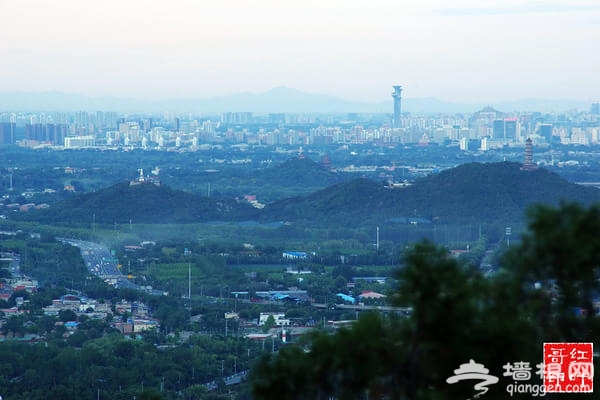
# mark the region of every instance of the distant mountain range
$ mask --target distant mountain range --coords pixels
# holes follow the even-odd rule
[[[57,92],[0,92],[0,111],[24,111],[41,112],[64,111],[90,111],[143,112],[147,113],[168,111],[177,112],[218,113],[227,112],[280,113],[393,113],[393,100],[381,102],[369,102],[351,101],[329,95],[309,93],[286,87],[278,87],[262,93],[252,93],[248,92],[216,97],[187,99],[172,99],[157,101],[129,98],[107,97],[90,97],[77,94]],[[526,99],[507,102],[498,102],[486,104],[462,104],[443,101],[433,98],[408,98],[402,100],[402,112],[419,113],[449,113],[474,112],[489,105],[501,111],[524,111],[557,112],[575,109],[588,109],[590,105],[584,102],[569,100]]]
[[[411,218],[440,224],[465,223],[496,223],[523,222],[527,208],[534,204],[558,205],[562,201],[571,201],[587,205],[600,202],[600,190],[571,183],[544,169],[524,171],[519,163],[476,163],[464,164],[418,180],[410,187],[389,189],[383,183],[365,179],[358,179],[333,185],[305,196],[299,196],[277,201],[260,210],[251,207],[248,203],[213,197],[204,197],[173,189],[146,184],[130,186],[127,181],[96,192],[83,194],[57,204],[46,210],[30,211],[21,217],[45,223],[91,223],[93,215],[96,222],[105,224],[134,222],[139,223],[189,223],[218,220],[225,221],[260,220],[264,222],[284,221],[311,226],[353,227],[392,222],[406,223]],[[294,163],[297,168],[315,169],[308,163]]]

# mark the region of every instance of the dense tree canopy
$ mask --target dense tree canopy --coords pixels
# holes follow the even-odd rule
[[[488,399],[508,397],[503,366],[508,363],[527,362],[533,367],[542,362],[542,343],[547,342],[593,342],[598,346],[598,319],[593,312],[592,299],[598,296],[597,282],[600,265],[600,209],[596,207],[586,209],[576,204],[562,204],[558,207],[536,207],[529,212],[529,231],[520,244],[507,251],[502,261],[502,268],[491,278],[484,278],[478,269],[464,265],[449,255],[447,249],[426,241],[416,244],[404,254],[403,265],[397,272],[398,285],[393,298],[394,305],[413,307],[410,316],[365,314],[351,327],[333,333],[315,333],[301,346],[286,346],[279,354],[265,356],[252,374],[253,393],[256,399],[329,399],[383,398],[412,400],[421,399],[467,399],[476,394],[470,381],[451,385],[446,381],[459,366],[473,360],[486,366],[501,381],[485,394]],[[585,316],[579,316],[572,310],[580,306],[586,311]],[[531,384],[541,384],[534,373]],[[518,398],[527,398],[532,394],[514,394]]]

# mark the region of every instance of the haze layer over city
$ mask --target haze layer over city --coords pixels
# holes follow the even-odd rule
[[[436,98],[448,102],[484,105],[529,98],[586,102],[598,101],[599,83],[595,73],[600,67],[600,57],[596,49],[600,33],[600,6],[594,1],[471,1],[427,1],[400,3],[385,0],[367,1],[259,1],[251,3],[235,0],[198,4],[192,1],[110,1],[102,2],[61,0],[52,2],[30,0],[19,2],[1,2],[0,12],[9,17],[1,28],[3,61],[0,83],[3,92],[39,92],[56,91],[92,97],[108,96],[141,100],[156,100],[206,98],[244,93],[261,93],[283,85],[309,93],[325,94],[349,100],[371,103],[389,101],[388,93],[380,89],[398,83],[409,89],[409,98]]]

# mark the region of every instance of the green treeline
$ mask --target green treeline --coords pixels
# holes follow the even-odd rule
[[[152,393],[158,399],[216,399],[229,398],[220,393],[225,392],[223,381],[216,380],[218,389],[210,392],[202,385],[214,381],[216,377],[227,376],[248,369],[251,361],[259,351],[257,344],[239,338],[199,336],[191,338],[188,345],[159,348],[151,342],[151,338],[136,340],[115,333],[78,343],[72,336],[68,345],[57,340],[33,344],[11,341],[0,344],[0,388],[4,399],[20,400],[53,399],[96,399],[99,393],[101,398],[120,399],[149,398]]]
[[[351,327],[342,329],[334,334],[316,332],[299,345],[288,346],[276,355],[266,355],[252,372],[253,399],[356,399],[381,398],[415,400],[420,399],[467,399],[477,394],[472,383],[449,385],[447,380],[459,366],[473,360],[489,369],[490,374],[501,378],[500,383],[491,387],[485,398],[508,399],[503,366],[509,363],[528,362],[533,371],[530,384],[542,384],[535,374],[537,364],[542,362],[542,343],[547,342],[593,342],[595,349],[600,343],[600,320],[592,303],[600,298],[598,279],[600,273],[600,206],[594,206],[587,209],[575,204],[563,204],[557,208],[542,205],[529,212],[529,232],[518,245],[507,250],[502,257],[500,270],[490,278],[484,277],[479,270],[450,257],[446,249],[427,241],[417,243],[403,254],[403,267],[396,272],[398,284],[392,297],[393,304],[414,309],[409,316],[366,314]],[[532,394],[515,394],[514,398],[529,398]],[[594,398],[592,394],[579,394],[580,398]],[[599,381],[595,373],[594,380],[597,385]]]

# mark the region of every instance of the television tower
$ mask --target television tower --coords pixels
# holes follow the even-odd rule
[[[402,86],[396,85],[397,86],[393,86],[394,92],[393,90],[392,97],[394,100],[394,108],[393,127],[396,128],[400,128],[401,122],[401,98]]]

